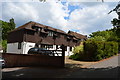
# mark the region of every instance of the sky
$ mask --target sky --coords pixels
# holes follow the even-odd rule
[[[72,0],[70,1],[66,0],[58,1],[54,0],[45,2],[41,2],[36,0],[19,0],[21,1],[13,0],[3,0],[5,1],[0,1],[0,16],[1,14],[0,20],[7,21],[9,21],[9,19],[14,18],[16,25],[16,27],[18,27],[30,21],[38,22],[38,23],[53,27],[59,29],[60,29],[66,32],[70,30],[84,35],[88,35],[96,31],[100,31],[112,28],[111,20],[114,18],[117,18],[117,14],[114,12],[108,15],[108,12],[114,8],[117,4],[119,0],[113,0],[101,2],[101,0],[94,0],[90,2],[89,2],[86,0],[82,0],[80,1],[76,0],[73,2]]]

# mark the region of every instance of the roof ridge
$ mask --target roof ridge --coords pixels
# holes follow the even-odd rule
[[[47,26],[48,28],[49,29],[53,31],[56,31],[67,34],[65,31],[51,27],[51,26],[45,25],[34,21],[30,21],[18,27],[11,31],[11,32],[15,31],[25,28],[27,28],[25,27],[31,23],[33,23],[35,25],[41,25],[42,29],[43,28]]]

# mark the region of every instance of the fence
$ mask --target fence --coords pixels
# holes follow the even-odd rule
[[[65,51],[66,50],[62,49],[62,56],[49,56],[37,54],[19,54],[7,53],[3,53],[2,56],[5,60],[5,67],[19,67],[34,66],[47,66],[60,67],[64,67],[64,63]]]

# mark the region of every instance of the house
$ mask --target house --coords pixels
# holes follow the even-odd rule
[[[75,37],[73,38],[80,39],[82,41],[87,40],[87,35],[83,35],[76,32],[70,31],[68,31],[69,36],[70,35]]]
[[[73,31],[70,31],[67,33],[59,29],[53,28],[52,27],[41,24],[34,22],[31,21],[23,25],[8,33],[8,40],[7,49],[7,53],[15,53],[24,54],[28,54],[28,51],[30,48],[37,47],[47,48],[49,50],[53,50],[58,49],[63,43],[66,47],[65,48],[66,52],[65,50],[65,55],[67,56],[72,54],[72,50],[74,46],[78,46],[79,45],[81,40],[85,40],[87,37],[77,33],[71,32]],[[74,35],[72,34],[74,33]]]

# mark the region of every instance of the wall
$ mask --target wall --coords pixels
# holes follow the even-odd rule
[[[7,53],[15,53],[22,54],[22,48],[20,49],[18,49],[18,42],[14,43],[8,43],[7,46]]]
[[[29,66],[27,67],[32,66],[45,66],[60,67],[64,67],[64,55],[62,56],[50,56],[40,55],[36,55],[30,54],[32,55],[28,54],[19,54],[15,53],[17,54],[7,53],[3,53],[2,56],[5,60],[5,64],[6,62],[5,67],[22,67]]]
[[[18,49],[18,42],[14,43],[8,43],[7,46],[7,53],[14,53],[23,54],[27,54],[28,50],[36,45],[35,44],[35,43],[26,42],[22,42],[21,45],[21,49]]]
[[[24,54],[28,54],[28,51],[29,49],[34,47],[35,45],[35,43],[27,42],[22,42],[21,45],[21,49],[18,49],[18,43],[8,43],[7,46],[7,53],[13,53]],[[67,46],[67,51],[65,51],[65,56],[69,56],[73,54],[71,50],[70,52],[70,48],[71,47]],[[50,50],[56,50],[56,45],[53,45],[53,48],[49,49]],[[60,53],[62,52],[58,52],[56,53]],[[54,55],[57,56],[57,54]],[[61,56],[61,54],[58,55]],[[62,49],[57,49],[60,50]],[[58,47],[60,47],[59,45]]]
[[[0,53],[3,53],[3,50],[0,50]]]
[[[65,56],[69,56],[70,54],[70,48],[71,47],[67,46],[67,51],[65,51]]]
[[[12,32],[8,33],[7,40],[8,43],[12,43],[19,42],[23,42],[24,34],[24,29],[19,29],[21,30],[11,31]]]
[[[71,50],[70,52],[70,48],[71,47],[67,46],[67,51],[65,51],[65,56],[69,56],[73,54]],[[73,51],[73,46],[72,49]]]
[[[28,54],[28,51],[29,49],[34,47],[35,45],[35,43],[27,42],[22,42],[23,44],[23,54]]]
[[[60,45],[64,44],[65,46],[69,46],[67,45],[74,47],[72,46],[76,46],[80,44],[80,41],[77,42],[77,43],[72,40],[68,41],[67,40],[67,35],[60,33],[59,34],[60,37],[58,37],[55,39],[54,40],[52,36],[47,36],[45,37],[45,34],[43,34],[37,35],[39,34],[34,31],[30,30],[23,30],[25,31],[24,34],[24,41],[26,42],[30,42],[34,43],[39,42],[42,38],[42,43],[44,44],[48,43],[46,44],[50,44]],[[43,35],[44,37],[42,37]],[[53,30],[53,32],[54,32],[54,31]],[[56,33],[57,33],[57,32],[56,31]]]

